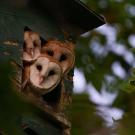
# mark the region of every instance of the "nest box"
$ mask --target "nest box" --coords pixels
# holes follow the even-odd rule
[[[15,68],[11,68],[12,72],[12,82],[15,82],[15,88],[19,92],[21,92],[22,74],[23,63],[22,58],[24,38],[24,30],[27,28],[33,31],[38,32],[43,40],[47,40],[48,39],[53,38],[64,41],[67,40],[71,41],[76,39],[79,35],[98,27],[104,24],[105,22],[104,18],[92,10],[88,9],[83,3],[78,0],[1,0],[0,3],[0,60],[1,64],[7,62],[12,62]],[[42,126],[41,128],[44,132],[36,131],[35,127],[30,125],[30,118],[23,118],[23,122],[28,126],[23,129],[29,135],[34,135],[32,134],[41,135],[70,135],[70,124],[68,120],[59,111],[54,112],[52,108],[55,106],[49,106],[39,101],[38,105],[43,112],[44,116],[44,129]],[[56,93],[51,94],[46,96],[48,104],[54,102],[59,99],[53,100]],[[66,90],[72,91],[72,81],[64,81]],[[40,127],[38,123],[33,123],[36,127]],[[1,84],[0,88],[2,88],[2,83]],[[61,89],[59,86],[57,89]],[[3,82],[5,82],[4,77]]]

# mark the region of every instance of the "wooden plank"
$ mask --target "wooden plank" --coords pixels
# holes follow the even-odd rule
[[[23,39],[23,27],[22,29],[21,25],[15,16],[10,15],[6,14],[0,12],[0,51],[1,57],[0,59],[5,59],[5,61],[12,61],[17,69],[17,71],[14,67],[13,74],[15,73],[16,75],[17,76],[13,78],[19,81],[20,84],[21,82],[21,69],[17,67],[20,66],[21,68],[22,64],[22,55]]]

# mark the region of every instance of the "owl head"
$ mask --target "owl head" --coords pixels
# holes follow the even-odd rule
[[[63,42],[56,40],[50,40],[45,44],[44,44],[41,50],[41,53],[44,54],[53,58],[59,62],[62,68],[63,74],[67,74],[73,67],[75,60],[74,49],[74,45],[72,43],[68,42]]]
[[[33,87],[35,87],[37,93],[38,91],[40,94],[44,94],[50,92],[52,90],[60,83],[62,74],[62,69],[58,62],[56,61],[50,57],[49,57],[45,55],[40,55],[42,56],[39,56],[35,62],[30,66],[30,75],[29,79],[31,84],[32,84]]]
[[[29,62],[34,60],[40,55],[41,49],[41,42],[39,34],[35,32],[31,31],[25,31],[24,34],[24,45],[23,56],[23,60]]]

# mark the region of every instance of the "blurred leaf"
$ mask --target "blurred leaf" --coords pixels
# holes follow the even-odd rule
[[[135,85],[132,84],[135,83],[135,80],[130,80],[127,82],[123,82],[121,85],[121,89],[127,92],[135,92]]]
[[[67,109],[68,111],[67,113],[71,119],[72,127],[71,134],[76,135],[86,135],[90,134],[96,130],[104,127],[102,124],[103,121],[102,120],[99,116],[97,116],[95,112],[97,111],[94,108],[94,107],[90,101],[89,102],[88,95],[84,93],[85,94],[74,94],[73,97],[73,102],[71,106]]]
[[[17,94],[13,88],[11,83],[11,79],[10,77],[12,73],[13,69],[9,63],[1,62],[0,71],[0,88],[1,92],[0,97],[0,117],[0,129],[7,135],[25,135],[25,134],[22,127],[22,116],[25,115],[27,116],[27,114],[37,114],[38,110],[38,109],[29,103],[28,103],[22,99],[22,97]]]
[[[135,114],[133,113],[126,113],[126,114],[122,120],[121,121],[119,125],[118,124],[118,128],[117,131],[118,129],[118,134],[121,135],[134,135],[135,133],[134,127],[135,123],[135,118],[134,120]]]

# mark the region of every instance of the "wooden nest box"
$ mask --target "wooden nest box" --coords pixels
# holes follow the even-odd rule
[[[44,121],[44,128],[35,122],[35,126],[40,128],[44,130],[44,134],[36,130],[35,127],[30,124],[31,119],[24,117],[22,121],[23,125],[28,125],[23,128],[24,132],[30,135],[70,135],[70,123],[67,119],[64,114],[65,106],[70,103],[71,99],[72,88],[73,82],[72,78],[73,76],[73,70],[75,58],[74,49],[75,40],[79,35],[102,25],[105,23],[104,18],[99,15],[93,11],[87,8],[83,3],[78,0],[1,0],[0,3],[0,58],[1,64],[7,62],[12,63],[13,67],[12,69],[11,67],[12,77],[10,80],[14,85],[15,90],[22,95],[33,104],[42,111],[42,116],[37,116]],[[1,84],[0,88],[2,88],[2,82]],[[3,77],[3,83],[5,81]]]

